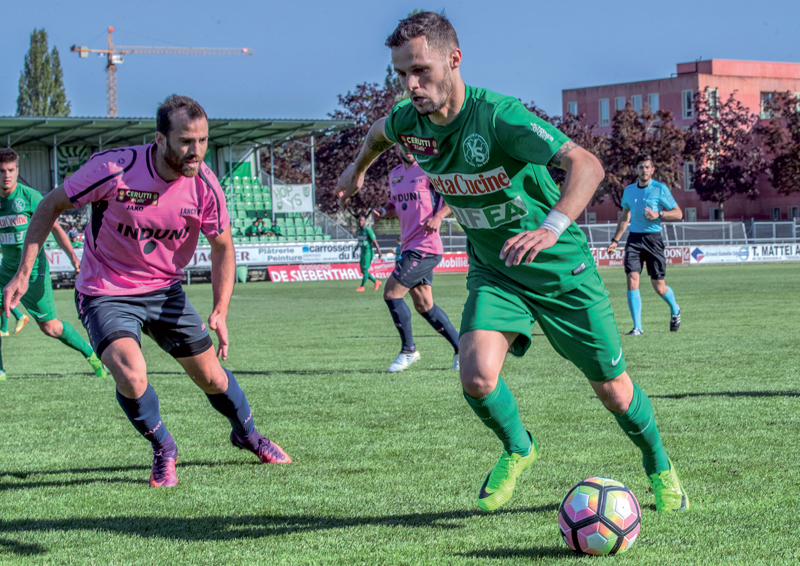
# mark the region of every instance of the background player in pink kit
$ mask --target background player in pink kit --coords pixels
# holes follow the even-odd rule
[[[142,330],[174,357],[206,395],[212,406],[231,422],[231,443],[252,452],[264,463],[291,463],[287,453],[257,432],[249,405],[233,374],[221,366],[217,357],[227,358],[228,342],[226,316],[234,282],[235,258],[224,195],[216,178],[203,161],[208,143],[208,122],[204,109],[191,98],[171,95],[157,111],[157,131],[155,144],[114,149],[96,154],[85,165],[44,198],[30,222],[18,272],[4,290],[5,311],[15,306],[27,289],[30,269],[56,218],[65,209],[91,203],[93,213],[85,234],[86,245],[76,286],[76,306],[96,352],[116,380],[117,400],[135,428],[152,444],[154,455],[150,483],[151,487],[176,485],[177,446],[161,420],[157,395],[147,379],[146,364],[140,348]],[[194,253],[200,231],[208,238],[211,248],[214,306],[207,325],[217,333],[219,348],[216,355],[207,328],[181,288],[182,270]]]
[[[450,209],[430,187],[428,177],[417,163],[414,155],[398,144],[398,150],[402,163],[390,172],[390,198],[387,206],[373,210],[376,222],[383,218],[398,217],[400,223],[402,243],[402,254],[384,288],[384,298],[401,338],[402,344],[401,351],[393,363],[387,368],[388,372],[401,372],[419,359],[420,355],[413,340],[410,310],[402,297],[410,293],[416,310],[432,327],[449,341],[455,350],[452,369],[459,370],[458,347],[458,334],[444,311],[433,302],[431,288],[434,269],[442,259],[443,247],[438,230],[443,219],[450,214]]]

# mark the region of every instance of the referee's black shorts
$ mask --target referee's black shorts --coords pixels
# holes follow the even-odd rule
[[[643,263],[647,265],[647,273],[652,280],[661,280],[665,279],[666,263],[664,243],[660,232],[652,232],[648,233],[629,233],[625,248],[624,266],[626,274],[634,272],[641,274]]]

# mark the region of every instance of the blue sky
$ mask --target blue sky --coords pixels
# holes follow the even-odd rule
[[[114,26],[117,45],[162,45],[208,47],[252,47],[256,55],[249,57],[129,55],[118,71],[119,116],[153,116],[159,101],[172,92],[193,96],[203,104],[211,117],[256,118],[325,118],[337,105],[337,96],[364,82],[382,82],[390,57],[383,43],[398,21],[414,8],[445,10],[459,34],[464,60],[461,72],[466,82],[540,104],[549,113],[560,114],[561,89],[670,76],[678,62],[713,58],[800,62],[800,1],[778,0],[769,3],[737,0],[607,1],[565,0],[560,2],[524,1],[407,1],[381,2],[361,0],[321,1],[248,1],[172,0],[128,2],[94,0],[17,2],[2,0],[3,28],[3,63],[0,73],[0,115],[15,114],[19,76],[32,29],[43,26],[60,54],[73,116],[106,116],[104,60],[94,56],[84,60],[68,50],[73,43],[101,49],[106,44],[106,27]]]

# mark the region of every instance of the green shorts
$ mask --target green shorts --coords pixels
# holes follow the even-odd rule
[[[500,275],[487,270],[471,268],[467,283],[469,294],[462,316],[461,334],[474,330],[489,330],[519,333],[509,351],[516,356],[523,356],[531,344],[531,328],[537,321],[549,342],[560,355],[575,364],[590,381],[606,381],[621,375],[627,367],[622,352],[620,336],[609,300],[600,276],[597,272],[578,288],[553,298],[538,295]]]
[[[36,322],[44,322],[56,319],[57,315],[49,267],[45,267],[45,270],[36,270],[32,273],[27,293],[21,298],[21,303],[32,316]],[[15,273],[4,267],[0,266],[0,287],[5,287],[15,274]]]
[[[368,249],[360,253],[360,269],[362,273],[367,273],[371,265],[373,257],[373,252],[371,248]]]

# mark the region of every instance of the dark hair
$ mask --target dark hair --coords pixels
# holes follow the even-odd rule
[[[190,120],[196,120],[200,118],[208,119],[206,112],[199,103],[189,97],[172,94],[164,100],[157,110],[156,123],[157,132],[167,136],[171,129],[171,122],[170,118],[173,112],[183,109],[186,111]]]
[[[384,45],[393,49],[404,45],[413,39],[422,36],[426,37],[436,50],[443,53],[448,53],[459,47],[459,41],[455,30],[445,15],[432,12],[419,12],[401,20],[394,32],[387,39]]]
[[[650,161],[652,166],[654,163],[652,157],[648,154],[641,154],[637,157],[635,165],[638,167],[639,164],[648,161]]]
[[[18,162],[19,157],[17,153],[12,149],[7,147],[8,148],[0,148],[0,163]]]

